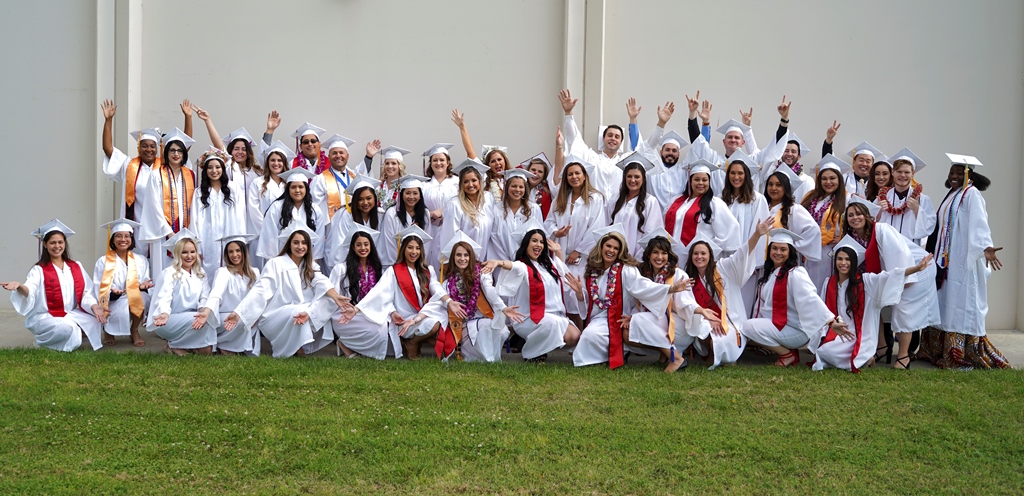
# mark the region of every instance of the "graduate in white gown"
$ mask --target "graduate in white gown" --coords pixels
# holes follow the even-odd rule
[[[347,299],[342,298],[332,287],[327,277],[322,274],[312,257],[312,239],[315,234],[303,224],[294,224],[281,235],[283,246],[279,256],[268,260],[255,285],[232,312],[223,321],[225,331],[233,331],[238,324],[247,328],[256,327],[270,343],[274,359],[314,353],[333,342],[333,335],[323,330],[324,320],[315,318],[313,310],[317,300],[324,297],[331,298],[339,306],[347,305]]]
[[[148,290],[153,287],[147,258],[137,255],[132,251],[135,247],[134,230],[139,224],[124,218],[100,226],[108,228],[108,249],[105,255],[98,258],[94,266],[93,279],[94,296],[100,306],[105,310],[96,314],[104,326],[103,337],[103,345],[108,346],[115,344],[115,336],[129,336],[134,346],[143,347],[145,343],[139,333],[139,327],[151,297]]]
[[[832,261],[828,255],[843,236],[841,220],[849,197],[841,174],[851,169],[850,165],[830,153],[819,161],[815,188],[800,203],[810,214],[819,228],[821,240],[820,257],[816,260],[808,256],[804,263],[805,270],[818,291],[823,287],[825,281],[831,274]]]
[[[583,330],[573,354],[573,362],[576,367],[608,362],[610,370],[625,364],[624,347],[627,340],[631,314],[636,313],[641,304],[651,313],[660,314],[666,311],[671,294],[687,289],[687,281],[677,281],[672,285],[656,283],[640,274],[636,260],[630,255],[626,246],[621,224],[615,224],[592,233],[598,242],[588,255],[585,277],[581,279],[570,275],[568,279],[570,287],[581,305],[587,309],[588,324]]]
[[[241,234],[219,238],[216,245],[223,247],[223,266],[218,268],[211,280],[207,277],[201,307],[196,317],[196,324],[201,326],[208,324],[217,331],[217,350],[223,354],[247,354],[256,356],[260,354],[261,342],[256,328],[244,326],[236,326],[230,332],[224,328],[224,320],[254,286],[261,272],[249,264],[248,241],[255,236]]]
[[[345,226],[360,225],[379,233],[384,213],[378,206],[375,194],[375,188],[379,186],[380,182],[367,176],[357,175],[350,183],[345,193],[351,197],[350,210],[343,210],[337,214],[327,234],[325,255],[327,263],[332,269],[339,264],[343,264],[348,254],[346,246],[342,246],[349,230]]]
[[[860,258],[863,270],[871,274],[900,267],[909,267],[919,262],[927,256],[927,252],[901,235],[890,225],[874,221],[880,210],[879,206],[869,203],[866,199],[852,196],[843,221],[843,230],[867,252]],[[895,368],[906,369],[910,364],[909,351],[912,339],[912,333],[940,323],[940,313],[936,292],[934,267],[928,266],[921,275],[907,276],[899,302],[892,307],[891,315],[892,329],[898,338],[899,348]],[[887,363],[891,363],[893,338],[884,334],[879,336],[876,360],[887,357]]]
[[[545,153],[542,152],[519,164],[519,168],[524,168],[532,174],[528,179],[530,201],[539,207],[544,220],[549,214],[553,200],[553,195],[549,185],[549,178],[551,174],[552,165]]]
[[[506,324],[506,317],[515,322],[522,322],[525,317],[516,307],[506,306],[495,287],[492,273],[498,262],[479,263],[476,255],[482,248],[465,233],[457,231],[441,251],[444,269],[441,287],[452,300],[448,309],[449,316],[448,325],[439,330],[435,348],[438,358],[445,362],[454,355],[468,362],[486,362],[493,363],[501,361],[502,344],[507,340],[510,334]]]
[[[289,168],[288,164],[294,159],[294,153],[278,140],[271,145],[261,144],[261,155],[264,166],[262,177],[251,182],[247,189],[246,201],[247,207],[247,219],[252,225],[256,236],[250,244],[252,254],[251,261],[253,266],[262,268],[264,260],[258,255],[259,235],[262,231],[265,216],[272,203],[284,194],[287,184],[281,176]]]
[[[68,251],[67,240],[74,232],[56,218],[31,233],[41,241],[43,251],[37,264],[32,267],[24,284],[14,281],[1,283],[3,287],[12,293],[10,299],[15,311],[25,317],[25,327],[33,333],[36,345],[58,351],[73,351],[81,346],[84,333],[94,351],[101,348],[101,324],[95,315],[103,311],[95,300],[91,281],[81,264],[72,260]]]
[[[875,202],[880,193],[891,187],[893,183],[893,168],[890,160],[887,156],[883,155],[876,159],[870,170],[869,175],[871,179],[867,184],[863,198],[870,202]]]
[[[927,164],[906,147],[893,155],[893,186],[880,192],[876,202],[882,209],[879,221],[890,225],[912,242],[919,244],[933,232],[937,221],[936,210],[929,196],[923,193],[923,186],[914,179],[916,172],[924,168]]]
[[[691,291],[680,291],[671,295],[667,310],[662,313],[656,314],[642,305],[630,318],[628,330],[624,332],[624,339],[630,348],[648,348],[657,350],[661,355],[659,362],[666,363],[665,373],[687,368],[688,364],[682,353],[692,342],[692,338],[677,346],[680,341],[680,334],[685,335],[685,323],[691,319],[693,312],[698,308]],[[673,248],[672,244],[679,244],[662,227],[648,233],[640,239],[640,244],[643,248],[643,257],[639,267],[640,274],[658,284],[673,285],[676,281],[690,281],[682,267],[678,266],[678,258]]]
[[[880,331],[880,317],[882,308],[897,303],[903,290],[905,278],[923,270],[932,261],[930,254],[915,265],[905,268],[895,268],[877,273],[863,272],[858,266],[866,250],[848,234],[837,245],[832,257],[834,264],[834,272],[823,288],[820,295],[829,310],[848,324],[846,329],[834,330],[822,327],[817,336],[812,336],[808,344],[809,351],[817,356],[811,369],[819,371],[827,367],[835,367],[856,373],[875,358],[874,350]]]
[[[922,333],[921,346],[918,356],[942,368],[970,369],[975,368],[1009,368],[1009,362],[987,338],[985,320],[988,310],[987,283],[992,271],[1002,269],[996,253],[1003,248],[994,246],[984,197],[980,194],[992,183],[976,169],[982,165],[977,158],[970,156],[947,154],[952,163],[947,176],[946,186],[950,189],[938,206],[938,224],[935,231],[929,238],[928,247],[936,257],[938,298],[941,311],[941,324]]]
[[[533,173],[521,168],[514,168],[503,171],[505,187],[500,204],[494,208],[495,217],[494,240],[491,244],[491,252],[490,259],[499,260],[507,260],[512,259],[518,249],[518,245],[513,238],[512,234],[531,218],[543,219],[540,206],[530,200],[529,187],[529,182],[537,177]]]
[[[376,248],[379,237],[379,232],[361,224],[348,223],[340,227],[344,234],[341,248],[345,255],[341,262],[335,265],[330,276],[331,285],[341,296],[349,298],[349,304],[354,305],[362,302],[381,279],[384,271]],[[350,358],[363,356],[383,361],[387,355],[401,356],[398,329],[376,324],[368,319],[365,313],[361,312],[342,325],[343,309],[349,305],[340,306],[328,298],[322,298],[314,305],[314,318],[325,321],[325,335],[329,330],[335,336],[339,356]]]
[[[727,254],[739,248],[741,243],[739,223],[724,201],[714,195],[710,185],[712,174],[718,167],[709,162],[701,160],[690,165],[689,172],[689,180],[683,194],[670,205],[665,214],[665,229],[687,250],[698,231],[711,239]],[[686,251],[676,254],[681,257],[686,257]]]
[[[692,164],[702,160],[718,166],[724,166],[728,158],[732,156],[735,152],[741,150],[748,154],[753,161],[757,163],[766,162],[761,159],[763,152],[757,149],[753,134],[750,125],[731,119],[717,129],[723,136],[724,155],[711,148],[708,142],[703,135],[697,137],[690,146],[684,163]],[[720,194],[724,186],[725,180],[725,169],[713,168],[710,174],[710,188],[716,196]],[[748,120],[749,116],[745,114],[744,119]],[[724,245],[724,249],[729,250]]]
[[[554,180],[551,186],[556,195],[553,208],[544,224],[550,239],[559,244],[563,253],[563,260],[570,273],[582,278],[585,268],[587,255],[597,242],[591,233],[606,225],[605,208],[605,197],[591,185],[589,175],[594,166],[574,157],[569,157],[565,167],[561,170],[560,179]],[[570,293],[565,293],[566,311],[577,326],[581,327],[585,311]]]
[[[768,179],[776,172],[784,172],[791,180],[792,195],[798,203],[803,199],[805,195],[813,190],[815,185],[814,170],[800,163],[801,158],[811,151],[795,133],[789,131],[785,137],[779,141],[780,144],[785,143],[781,157],[772,165],[762,167],[755,184],[755,188],[759,191],[766,189]]]
[[[211,325],[197,325],[196,318],[201,302],[206,275],[203,271],[199,258],[199,245],[202,241],[185,227],[163,244],[163,248],[173,250],[173,264],[165,269],[155,288],[156,293],[153,299],[146,324],[147,329],[166,341],[164,351],[181,356],[191,353],[206,355],[212,354],[217,342],[216,330]]]
[[[399,194],[399,202],[385,211],[380,230],[381,236],[378,245],[382,265],[386,267],[394,264],[397,258],[399,243],[399,234],[406,229],[414,225],[424,231],[432,238],[430,231],[441,228],[430,223],[428,212],[423,194],[425,177],[414,175],[406,175],[395,181]],[[430,264],[429,256],[432,246],[432,242],[426,241],[424,259]]]
[[[224,169],[230,158],[221,149],[210,148],[199,158],[200,174],[200,186],[195,190],[191,206],[191,230],[201,239],[216,240],[228,234],[243,233],[247,229],[244,181],[228,181]],[[201,245],[200,252],[204,273],[212,275],[221,267],[221,247],[219,243],[210,242]]]
[[[799,365],[799,349],[809,343],[810,339],[820,336],[819,331],[828,326],[838,333],[847,332],[847,324],[835,319],[836,315],[828,310],[803,267],[798,266],[798,253],[793,244],[797,235],[787,229],[775,228],[769,234],[769,256],[764,265],[765,272],[758,281],[757,297],[750,318],[742,325],[741,332],[748,339],[780,355],[774,365],[783,367]]]
[[[736,219],[740,228],[740,240],[747,240],[754,232],[758,223],[763,222],[768,216],[768,204],[764,196],[758,192],[754,179],[758,177],[761,165],[755,162],[745,153],[741,150],[737,150],[727,159],[726,174],[725,182],[720,196],[723,202],[729,206],[730,211]],[[743,294],[746,301],[752,299],[756,283],[752,276],[744,284]],[[763,239],[759,247],[763,249]]]
[[[574,157],[593,166],[589,179],[594,188],[607,198],[619,189],[622,176],[615,164],[630,153],[632,149],[621,127],[617,125],[601,126],[599,145],[595,151],[587,145],[575,122],[572,112],[578,100],[572,98],[569,90],[563,88],[558,95],[565,116],[561,130],[564,134],[564,142],[563,157]]]
[[[545,362],[548,353],[564,346],[576,346],[581,331],[567,316],[563,297],[566,292],[563,284],[570,271],[562,261],[561,245],[547,239],[546,231],[539,219],[531,218],[513,233],[513,239],[519,244],[513,261],[496,261],[496,266],[505,271],[498,286],[500,296],[509,298],[509,306],[524,309],[525,318],[520,322],[512,319],[513,331],[525,340],[522,350],[522,357],[529,362]]]
[[[356,142],[341,135],[335,134],[324,141],[324,147],[327,151],[330,167],[326,168],[311,181],[309,186],[313,201],[328,216],[328,234],[335,215],[349,209],[350,198],[346,191],[350,183],[356,178],[357,174],[353,167],[347,166],[350,158],[348,147]]]
[[[256,218],[251,217],[249,193],[252,189],[252,184],[261,181],[264,177],[264,169],[261,165],[262,157],[258,156],[261,145],[267,145],[271,143],[256,142],[243,126],[220,140],[224,150],[230,155],[231,160],[227,168],[229,172],[240,172],[241,178],[232,175],[229,180],[238,182],[240,178],[242,189],[246,196],[246,229],[245,234],[251,235],[254,241],[258,235],[261,227]],[[271,137],[280,119],[273,116],[276,112],[272,112],[268,117],[268,126],[264,136]],[[251,244],[249,250],[255,250],[255,244]],[[215,141],[214,146],[219,146]],[[263,220],[261,215],[259,220]]]
[[[424,183],[422,190],[425,204],[428,210],[431,227],[427,233],[438,233],[444,220],[443,213],[444,206],[457,197],[459,180],[453,173],[453,166],[448,149],[455,145],[449,143],[437,143],[423,153],[424,167],[424,173],[429,180]],[[427,259],[436,270],[440,271],[440,248],[439,243],[431,243],[427,255]]]
[[[324,256],[324,237],[327,217],[314,202],[309,191],[308,181],[314,177],[312,173],[302,168],[293,168],[281,175],[286,185],[286,189],[279,198],[272,202],[265,215],[261,231],[257,254],[266,261],[278,256],[283,246],[281,235],[295,225],[304,225],[312,234],[312,256],[314,260],[321,260]]]
[[[444,292],[433,269],[423,260],[424,246],[432,238],[417,226],[410,226],[399,233],[399,255],[394,265],[386,269],[374,288],[357,304],[343,308],[343,316],[338,323],[345,325],[362,313],[371,324],[387,329],[397,357],[404,355],[411,360],[419,359],[422,343],[437,334],[440,328],[448,325],[448,306],[452,300]],[[394,338],[401,339],[400,350]]]
[[[871,169],[879,160],[884,158],[884,154],[865,140],[849,152],[849,156],[852,164],[849,171],[844,171],[843,177],[845,189],[849,195],[855,195],[867,198],[867,190],[873,180],[871,176]]]
[[[453,238],[455,230],[460,230],[473,239],[481,246],[481,259],[488,259],[495,241],[496,206],[489,193],[484,190],[485,179],[488,168],[477,160],[467,159],[453,170],[459,179],[459,191],[457,197],[444,206],[444,221],[436,237],[435,244],[445,245]]]
[[[654,196],[648,193],[648,178],[659,175],[661,169],[641,154],[634,151],[616,164],[622,172],[622,180],[619,188],[606,204],[606,217],[609,224],[619,223],[623,225],[623,229],[629,251],[636,254],[642,253],[639,240],[647,234],[663,227],[664,217],[660,204]]]

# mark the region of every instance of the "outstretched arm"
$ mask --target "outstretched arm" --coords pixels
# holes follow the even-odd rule
[[[560,182],[562,172],[565,162],[564,151],[565,141],[561,131],[561,127],[559,127],[556,136],[555,144],[556,146],[553,168],[554,168],[551,178],[553,184],[558,185]]]
[[[268,145],[272,145],[273,135],[275,131],[280,124],[280,119],[279,114],[276,110],[272,110],[268,115],[267,122],[267,127],[263,136],[263,141]]]
[[[185,98],[180,106],[182,111],[184,115],[184,130],[185,134],[191,138],[193,137],[192,114],[192,106],[189,99]]]
[[[784,94],[782,102],[777,109],[780,115],[780,122],[776,137],[776,141],[781,140],[788,130],[789,120],[789,113],[792,102],[786,103],[786,97]]]
[[[112,135],[112,121],[116,111],[116,106],[112,100],[104,100],[101,105],[101,110],[104,117],[104,122],[102,134],[102,145],[103,151],[107,158],[110,158],[113,152]]]
[[[823,143],[822,148],[822,157],[828,154],[833,153],[833,141],[841,124],[834,120],[833,125],[827,130],[826,134],[826,138]]]
[[[196,105],[193,104],[191,108],[201,120],[203,120],[213,147],[226,151],[225,144],[219,135],[212,121],[210,114]]]
[[[476,154],[475,154],[472,142],[465,124],[464,113],[459,113],[458,109],[453,109],[452,114],[452,121],[459,127],[462,142],[468,158],[473,159],[477,158]]]

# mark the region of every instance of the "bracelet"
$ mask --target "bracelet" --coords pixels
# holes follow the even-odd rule
[[[779,120],[783,123],[789,124],[787,123],[791,122],[787,119],[783,118]]]
[[[710,127],[710,122],[703,122],[703,126],[706,127]]]

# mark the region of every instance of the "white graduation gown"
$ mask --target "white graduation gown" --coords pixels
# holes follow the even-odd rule
[[[303,284],[301,267],[295,264],[287,254],[268,260],[257,282],[234,310],[240,317],[238,325],[249,327],[255,326],[271,343],[273,358],[291,357],[301,348],[308,354],[316,351],[331,343],[334,337],[322,331],[324,322],[314,318],[313,304],[331,289],[329,278],[320,274],[319,267],[314,264],[314,277],[308,286]],[[302,324],[294,324],[294,317],[303,312],[308,313],[312,317]]]
[[[257,255],[261,257],[266,261],[278,256],[286,241],[277,239],[281,232],[280,222],[283,202],[287,201],[292,211],[291,225],[298,222],[308,226],[304,208],[295,208],[289,197],[284,200],[273,202],[266,213],[262,227],[257,251]],[[313,208],[315,231],[315,236],[312,236],[312,255],[315,261],[324,258],[324,240],[325,228],[327,220],[325,215],[315,203]]]
[[[272,203],[283,194],[285,184],[283,181],[279,183],[271,179],[266,183],[260,178],[251,182],[248,187],[246,200],[247,208],[247,216],[254,230],[256,235],[261,234],[265,216]],[[263,189],[265,185],[265,192]]]
[[[630,341],[638,344],[661,349],[669,349],[673,344],[668,341],[668,328],[669,324],[668,311],[672,311],[675,327],[675,343],[677,347],[677,353],[681,353],[692,341],[692,336],[689,340],[681,339],[680,335],[686,335],[685,328],[685,323],[691,320],[697,306],[691,291],[681,291],[670,295],[669,307],[666,312],[656,314],[645,307],[637,309],[632,315],[629,332]],[[689,279],[681,267],[676,267],[673,278],[673,284]],[[680,342],[685,340],[685,346]]]
[[[258,174],[255,170],[251,169],[241,174],[242,180],[241,189],[245,196],[245,201],[243,202],[245,206],[246,228],[246,234],[254,235],[258,235],[260,230],[261,225],[258,225],[256,219],[252,217],[250,209],[250,193],[253,183],[262,183],[262,174]],[[240,171],[240,167],[236,164],[233,166]],[[233,176],[232,180],[237,176]],[[259,192],[257,186],[257,194]],[[262,220],[262,215],[259,219]]]
[[[339,320],[342,316],[341,310],[330,298],[321,298],[314,306],[314,312],[318,315],[317,319],[325,321],[324,334],[332,333],[342,344],[359,355],[379,360],[385,359],[389,350],[389,344],[393,345],[392,354],[400,357],[402,352],[398,336],[398,327],[391,327],[372,322],[364,312],[357,312],[353,318],[345,324],[340,324]],[[343,297],[351,297],[347,274],[347,265],[343,263],[335,266],[330,275],[330,284]],[[370,296],[369,291],[366,296]]]
[[[400,245],[398,237],[399,233],[409,226],[414,224],[412,215],[407,212],[406,220],[409,224],[403,225],[397,214],[400,203],[388,209],[380,219],[380,233],[377,244],[378,252],[382,266],[387,267],[393,265],[397,258],[398,249]],[[428,262],[433,268],[430,257],[431,252],[439,254],[439,250],[434,250],[434,245],[438,244],[437,239],[425,242],[424,253]],[[436,227],[432,226],[428,219],[424,232],[433,237],[436,233],[431,233]]]
[[[754,306],[754,313],[742,326],[741,333],[753,342],[768,346],[780,346],[792,349],[797,349],[807,344],[809,340],[818,336],[821,329],[836,316],[828,310],[803,267],[795,267],[790,270],[787,280],[787,324],[779,331],[772,322],[773,306],[773,291],[776,279],[781,269],[776,267],[761,288]]]
[[[446,204],[457,198],[458,190],[458,176],[450,176],[439,183],[435,178],[431,177],[430,181],[426,183],[421,190],[428,211],[442,210]],[[435,271],[440,271],[440,251],[443,245],[439,243],[431,243],[426,258]],[[427,233],[433,235],[440,231],[441,224],[447,219],[429,220],[430,228]]]
[[[256,329],[245,325],[240,322],[233,330],[227,331],[223,325],[224,319],[239,305],[250,289],[248,278],[240,274],[234,274],[226,267],[221,267],[217,271],[211,285],[207,280],[205,291],[206,295],[201,307],[210,308],[211,312],[207,320],[209,325],[215,328],[217,336],[217,348],[223,350],[235,353],[247,353],[255,356],[259,356],[261,343]],[[260,273],[258,269],[253,268],[254,275],[258,280]]]
[[[799,174],[800,182],[793,184],[791,181],[791,189],[796,203],[801,203],[805,195],[814,190],[815,184],[814,177],[804,173],[803,168]],[[772,166],[762,168],[758,176],[758,180],[755,184],[755,190],[763,193],[766,187],[768,179],[781,167],[790,167],[783,162],[776,160],[776,164]]]
[[[506,306],[498,294],[492,274],[480,274],[481,292],[489,304],[493,313],[494,318],[487,318],[474,303],[473,308],[467,308],[467,315],[472,310],[464,324],[460,350],[464,361],[471,362],[484,362],[493,363],[501,361],[501,346],[508,338],[510,334],[506,325],[506,318],[502,311]],[[446,283],[441,283],[442,287],[449,296]]]
[[[84,288],[80,306],[76,306],[73,275],[69,264],[65,263],[63,269],[55,268],[59,280],[65,313],[65,317],[54,317],[48,311],[44,282],[43,269],[38,265],[34,265],[28,274],[24,285],[28,290],[28,296],[22,296],[17,290],[11,293],[10,300],[14,309],[25,318],[25,327],[33,333],[36,345],[58,351],[73,351],[81,345],[83,331],[93,349],[97,350],[102,347],[101,326],[96,317],[91,314],[91,306],[96,304],[92,283],[87,273],[80,263],[72,262],[78,265],[84,281]]]
[[[420,289],[420,284],[414,269],[406,267],[413,284],[420,310],[419,311],[407,300],[398,283],[394,266],[386,268],[377,284],[356,306],[368,321],[378,326],[386,326],[397,358],[401,356],[401,345],[398,334],[400,327],[394,324],[391,315],[395,311],[406,320],[414,318],[418,313],[424,315],[425,319],[409,328],[403,338],[427,335],[436,323],[443,327],[448,324],[448,315],[446,306],[441,300],[441,296],[444,292],[433,268],[429,266],[428,299],[424,299]]]
[[[241,182],[229,181],[232,203],[225,203],[223,194],[218,190],[211,189],[208,201],[210,206],[203,206],[201,199],[201,189],[196,187],[191,207],[191,229],[203,241],[199,247],[204,272],[209,275],[214,275],[221,264],[223,245],[216,240],[228,235],[245,234],[247,227],[245,217],[245,211],[246,207],[244,193]]]
[[[166,341],[172,349],[196,349],[209,346],[215,347],[217,343],[216,329],[208,323],[198,330],[193,330],[192,325],[200,305],[200,300],[203,293],[204,279],[196,276],[191,272],[180,271],[173,266],[165,268],[155,289],[156,293],[149,312],[146,324],[147,329]],[[162,327],[154,324],[154,319],[164,313],[168,314],[167,322]]]
[[[956,209],[947,265],[947,276],[942,287],[938,289],[938,302],[941,309],[941,323],[938,327],[944,331],[974,336],[986,336],[985,319],[988,310],[987,293],[987,282],[992,270],[986,263],[984,252],[986,248],[994,246],[989,225],[985,199],[976,188],[972,187],[964,194],[962,189],[942,202],[938,210],[938,231],[940,238],[947,227],[950,207]],[[936,246],[936,262],[941,263],[940,256],[943,250]]]
[[[725,336],[718,336],[712,333],[710,323],[701,315],[694,313],[696,308],[690,311],[691,319],[684,323],[685,335],[691,338],[704,339],[711,336],[713,348],[713,364],[708,370],[712,370],[722,364],[735,363],[743,353],[747,340],[740,330],[748,318],[747,307],[747,300],[742,292],[743,285],[754,269],[756,256],[746,250],[738,250],[732,255],[716,262],[716,268],[722,280],[725,296],[728,325]],[[676,346],[682,351],[680,334],[677,332]],[[721,295],[715,295],[715,303],[722,307]],[[712,281],[702,281],[706,286]]]
[[[710,224],[704,221],[703,215],[699,216],[696,232],[702,233],[711,239],[727,254],[740,248],[742,241],[740,237],[740,225],[727,205],[718,197],[713,197],[711,205],[712,213]],[[675,221],[671,234],[676,239],[683,245],[683,252],[676,255],[682,260],[688,260],[689,246],[681,237],[684,225],[693,222],[692,216],[685,215],[689,210],[701,197],[686,199],[675,213]],[[668,210],[666,211],[666,229],[667,223]]]
[[[864,311],[859,339],[844,340],[838,337],[826,343],[821,342],[827,337],[829,327],[821,327],[816,336],[812,336],[808,344],[809,351],[817,356],[811,370],[820,371],[827,367],[834,367],[846,370],[859,369],[875,356],[879,332],[880,314],[883,307],[892,305],[899,301],[903,288],[905,270],[901,268],[876,274],[866,273],[862,274],[865,301],[863,305]],[[857,335],[855,320],[848,311],[848,303],[846,293],[850,281],[848,279],[837,286],[837,313],[847,324],[850,331]],[[821,290],[820,298],[826,300],[827,286]]]
[[[676,198],[682,195],[688,179],[688,168],[680,163],[677,163],[674,167],[668,168],[661,173],[648,176],[648,193],[654,196],[658,201],[661,207],[662,211],[666,211]]]
[[[605,214],[605,201],[600,195],[591,193],[589,205],[585,204],[582,196],[568,205],[564,212],[559,213],[553,205],[547,219],[544,223],[548,238],[560,244],[564,257],[577,250],[580,254],[578,263],[568,267],[569,272],[578,277],[583,275],[589,253],[596,246],[597,240],[592,232],[596,230],[607,226]],[[564,296],[566,309],[569,314],[583,315],[585,308],[580,308],[574,294],[567,287]],[[556,230],[567,225],[571,226],[567,235],[563,237],[555,237],[551,234]]]
[[[628,135],[623,137],[623,141],[615,155],[609,158],[603,151],[595,151],[588,146],[581,135],[572,115],[566,115],[562,127],[566,144],[564,153],[566,157],[573,155],[577,156],[594,166],[594,172],[589,178],[592,185],[607,198],[619,190],[622,178],[622,170],[615,165],[631,152]]]
[[[891,318],[893,331],[900,333],[912,332],[939,323],[938,301],[935,297],[934,268],[906,277],[905,283],[908,287],[903,290],[898,304],[893,305]],[[914,266],[928,254],[922,248],[904,237],[890,225],[878,222],[874,224],[873,236],[878,247],[881,269],[885,271]]]
[[[758,223],[762,222],[769,217],[769,211],[767,202],[764,196],[755,191],[755,199],[750,203],[740,203],[736,201],[728,205],[730,211],[736,219],[739,225],[739,239],[741,243],[746,240],[748,240],[755,231]],[[763,244],[764,238],[763,236],[758,244]]]
[[[854,172],[850,172],[843,175],[844,179],[847,195],[857,195],[863,198],[866,198],[866,190],[867,180],[862,180],[857,177]]]
[[[351,212],[344,210],[338,212],[331,223],[326,235],[325,246],[325,264],[331,268],[332,274],[335,267],[345,263],[348,252],[342,250],[342,245],[350,227],[355,226],[357,223]],[[380,226],[385,212],[377,207],[378,229]],[[368,222],[365,224],[358,222],[371,228]],[[379,253],[380,247],[376,246]]]
[[[496,260],[513,260],[519,248],[511,234],[529,220],[523,213],[525,205],[521,205],[519,211],[506,213],[502,204],[495,205],[494,212],[496,216],[494,233],[495,239],[492,243],[489,259]],[[534,218],[543,222],[543,217],[540,207],[535,203],[529,202],[530,218]]]
[[[536,263],[533,264],[544,286],[545,302],[544,316],[537,323],[530,318],[529,270],[524,262],[514,261],[510,270],[501,277],[498,287],[500,296],[509,298],[509,306],[518,305],[518,311],[526,316],[523,323],[512,323],[513,331],[525,340],[522,350],[522,357],[527,360],[541,356],[564,346],[564,335],[571,323],[566,316],[566,307],[562,300],[563,286],[568,287],[563,280],[568,270],[561,259],[553,258],[553,267],[560,276],[558,280]]]
[[[113,336],[130,336],[131,317],[127,294],[125,294],[116,300],[112,301],[108,304],[108,322],[103,326],[106,332]],[[119,257],[115,255],[115,264],[110,288],[125,291],[128,272],[128,267],[125,261]],[[92,281],[93,291],[93,298],[99,301],[99,291],[106,264],[106,256],[100,256],[95,264]],[[136,254],[133,257],[136,268],[137,279],[140,284],[150,279],[149,266],[147,258]],[[149,291],[139,291],[143,300],[144,309],[149,307],[151,297]]]
[[[820,255],[818,259],[813,259],[809,257],[804,262],[804,266],[809,276],[817,289],[820,290],[826,280],[831,276],[833,264],[831,256],[831,252],[842,238],[838,233],[841,228],[842,214],[835,218],[834,228],[835,232],[831,243],[827,245],[820,245]],[[821,238],[821,225],[814,221],[818,228],[818,234],[819,244],[822,243]],[[814,219],[813,214],[809,209],[805,208],[808,213],[812,215],[812,220]],[[849,195],[847,195],[847,205],[849,205]]]
[[[440,227],[437,238],[432,242],[444,247],[453,237],[456,229],[460,230],[481,246],[479,260],[483,261],[493,258],[491,254],[497,218],[500,213],[495,211],[495,204],[485,196],[477,212],[475,222],[465,213],[460,202],[456,199],[446,204],[443,209],[444,222]],[[433,259],[428,261],[433,263]]]
[[[656,229],[664,227],[664,215],[659,202],[653,195],[648,194],[644,203],[644,213],[645,221],[641,232],[638,226],[639,218],[636,212],[636,205],[639,200],[639,195],[625,202],[613,218],[612,212],[618,199],[618,192],[606,204],[606,217],[608,224],[621,223],[624,231],[630,255],[638,259],[642,258],[643,253],[639,243],[639,239]]]
[[[891,225],[906,238],[917,243],[931,235],[937,222],[936,210],[929,196],[922,193],[919,198],[919,207],[917,215],[909,207],[902,214],[894,215],[885,210],[880,211],[879,222]],[[907,198],[899,199],[894,188],[887,191],[886,198],[892,208],[899,208],[904,205],[912,190],[908,191]],[[875,204],[879,203],[877,198]]]

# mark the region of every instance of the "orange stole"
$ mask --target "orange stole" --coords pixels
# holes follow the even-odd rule
[[[125,181],[125,195],[124,199],[127,206],[131,207],[135,203],[136,197],[136,184],[138,177],[139,170],[142,164],[140,158],[135,156],[129,163],[126,170]],[[152,167],[158,169],[162,169],[162,159],[157,156]]]
[[[195,186],[195,179],[194,172],[182,165],[181,172],[184,185],[184,190],[181,200],[185,217],[183,222],[179,223],[179,229],[190,226],[190,206],[194,192]],[[168,168],[161,167],[160,171],[162,183],[163,204],[164,216],[169,226],[173,226],[176,219],[177,210],[172,207],[171,178]]]
[[[327,198],[329,219],[333,219],[334,214],[344,208],[349,208],[350,200],[346,192],[344,193],[333,172],[328,168],[323,171],[320,176],[324,177],[327,194]],[[348,174],[350,179],[354,179],[354,174],[346,169],[346,174]],[[343,194],[345,199],[343,204],[342,197]]]
[[[125,294],[128,299],[130,314],[136,317],[141,317],[144,310],[144,304],[139,287],[137,268],[135,264],[134,254],[129,250],[127,254],[126,264],[127,270]],[[117,254],[112,250],[108,250],[106,254],[104,270],[99,289],[99,299],[98,303],[105,309],[109,310],[109,297],[113,276],[116,266],[116,262]]]
[[[455,339],[456,344],[461,342],[463,330],[465,324],[464,320],[456,317],[451,309],[448,310],[449,320],[449,326]],[[492,308],[481,290],[476,303],[476,306],[485,317],[493,319],[494,315]],[[467,308],[468,319],[472,315]]]

